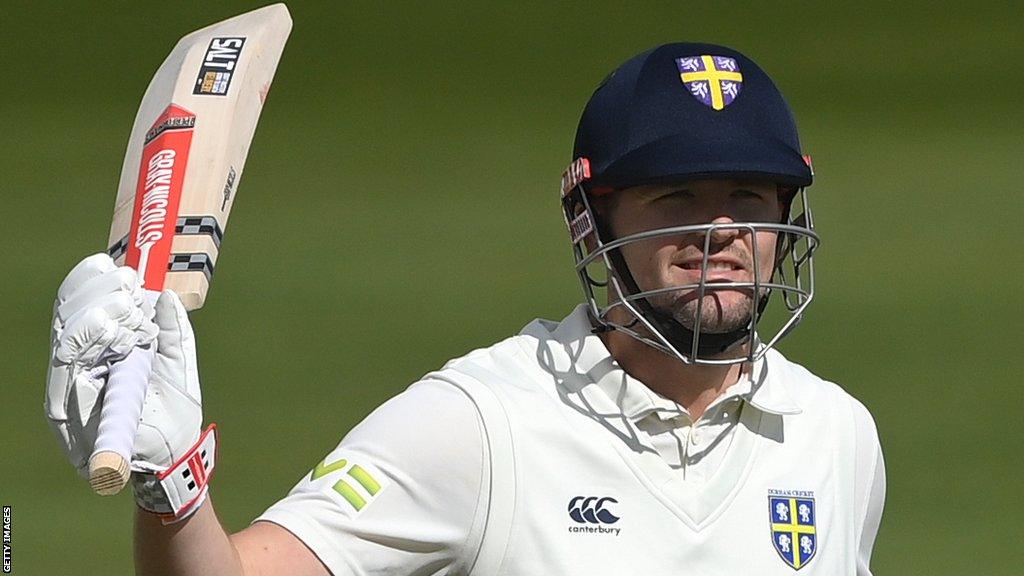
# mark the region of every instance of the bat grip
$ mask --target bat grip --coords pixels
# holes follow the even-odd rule
[[[139,423],[155,352],[155,342],[146,348],[137,347],[124,359],[112,365],[105,388],[96,442],[89,463],[90,485],[95,492],[101,495],[112,495],[120,491],[127,483],[130,473],[129,464]]]

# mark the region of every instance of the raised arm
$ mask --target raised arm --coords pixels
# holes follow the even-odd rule
[[[95,437],[97,410],[110,364],[126,356],[134,345],[157,346],[153,369],[133,451],[131,485],[138,507],[135,520],[135,563],[138,574],[184,576],[214,574],[229,576],[356,574],[375,573],[468,572],[477,556],[488,509],[489,457],[482,417],[470,397],[450,384],[425,379],[383,405],[347,435],[338,446],[301,478],[289,495],[272,506],[247,529],[230,536],[218,521],[207,488],[216,453],[214,427],[201,430],[202,410],[194,335],[184,308],[172,292],[164,292],[154,306],[139,287],[134,271],[117,267],[104,254],[80,262],[61,286],[56,303],[46,413],[73,465],[85,476]]]
[[[272,574],[322,575],[330,572],[295,536],[275,525],[258,525],[229,537],[216,518],[208,492],[208,480],[215,466],[215,431],[211,428],[201,432],[202,412],[194,336],[183,306],[174,294],[166,291],[155,301],[141,289],[134,270],[116,266],[106,254],[97,254],[82,261],[70,272],[60,288],[55,302],[45,412],[69,459],[81,476],[88,477],[88,460],[95,442],[99,406],[110,365],[125,357],[136,346],[156,347],[157,351],[132,457],[132,488],[138,505],[135,521],[135,561],[138,574],[182,575],[216,574],[230,576]],[[83,495],[89,491],[82,483]]]

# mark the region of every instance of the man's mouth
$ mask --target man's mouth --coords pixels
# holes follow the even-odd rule
[[[706,267],[708,272],[727,272],[744,271],[748,269],[743,260],[743,259],[727,254],[716,254],[714,255],[709,255],[706,260]],[[705,264],[705,260],[703,256],[693,256],[685,258],[678,259],[673,263],[677,266],[685,270],[696,271],[700,271]]]
[[[709,260],[707,263],[707,269],[709,272],[716,271],[741,271],[745,269],[741,264],[724,261],[715,261]],[[702,261],[690,261],[679,264],[680,267],[687,270],[701,270],[703,263]]]
[[[692,256],[678,259],[673,262],[674,267],[683,271],[676,281],[688,284],[695,284],[702,279],[708,283],[720,283],[747,282],[751,281],[751,267],[746,265],[743,258],[726,254],[708,255],[706,263],[703,256]],[[706,265],[706,271],[702,271],[702,267]]]

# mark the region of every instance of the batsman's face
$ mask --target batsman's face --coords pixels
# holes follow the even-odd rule
[[[755,264],[762,282],[768,282],[774,272],[777,232],[723,228],[706,233],[663,236],[630,243],[622,247],[623,256],[641,291],[673,287],[692,287],[664,293],[647,298],[654,308],[671,316],[687,328],[695,329],[698,319],[698,289],[693,286],[701,282],[706,236],[709,242],[707,251],[706,290],[700,312],[701,332],[721,333],[743,328],[748,324],[756,303],[752,288],[713,289],[715,283],[755,281]],[[618,192],[608,215],[611,231],[618,238],[641,232],[688,225],[748,223],[780,223],[784,208],[775,183],[728,180],[701,180],[678,185],[652,185],[635,187]]]

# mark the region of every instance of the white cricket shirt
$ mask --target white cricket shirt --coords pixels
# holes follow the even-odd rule
[[[560,323],[534,321],[519,335],[446,364],[375,410],[283,498],[256,520],[276,522],[300,538],[334,574],[472,574],[476,575],[713,574],[871,574],[868,565],[885,498],[884,466],[874,424],[866,409],[837,385],[823,381],[773,350],[693,423],[682,407],[656,394],[620,369],[591,328],[585,307],[581,306]]]

